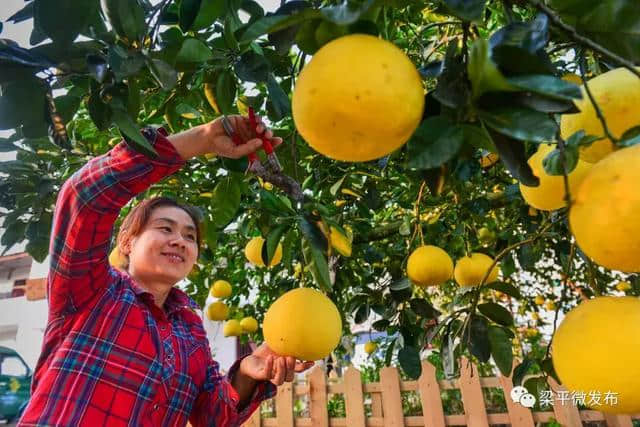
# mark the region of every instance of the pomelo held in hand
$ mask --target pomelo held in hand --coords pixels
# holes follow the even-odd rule
[[[294,89],[292,100],[292,111],[296,127],[305,140],[316,150],[326,156],[337,160],[358,162],[376,159],[387,155],[407,142],[421,121],[424,107],[424,92],[421,78],[414,65],[404,52],[390,42],[366,34],[354,34],[338,38],[323,46],[303,69]]]
[[[320,291],[309,288],[299,288],[287,292],[278,298],[267,311],[263,323],[263,334],[268,347],[279,355],[288,356],[293,356],[300,360],[313,361],[325,358],[332,352],[339,343],[342,333],[342,324],[340,314],[334,303]]]

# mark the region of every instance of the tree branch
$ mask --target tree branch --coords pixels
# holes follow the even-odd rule
[[[530,0],[530,3],[548,16],[552,23],[567,33],[571,39],[599,53],[627,69],[639,78],[640,78],[640,72],[635,67],[633,63],[614,53],[586,37],[579,34],[576,29],[567,24],[550,8],[538,0]]]

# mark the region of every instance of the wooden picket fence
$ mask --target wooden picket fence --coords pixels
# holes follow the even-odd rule
[[[640,419],[640,414],[632,417],[606,414],[593,410],[580,410],[572,404],[554,404],[549,412],[534,412],[511,400],[512,381],[510,377],[479,377],[475,366],[463,360],[461,364],[461,377],[455,380],[436,380],[436,368],[427,361],[422,364],[423,373],[417,381],[401,381],[396,368],[386,367],[381,369],[379,383],[362,383],[360,372],[351,366],[346,370],[340,382],[327,381],[324,370],[319,367],[314,368],[303,383],[286,383],[279,388],[275,401],[267,401],[262,404],[275,406],[275,416],[265,418],[258,409],[243,427],[292,427],[296,426],[331,427],[347,426],[351,427],[382,426],[386,427],[417,426],[442,427],[452,425],[479,427],[488,427],[492,425],[510,425],[520,427],[532,427],[540,422],[548,422],[554,419],[564,426],[582,426],[584,422],[615,427],[632,427],[632,419]],[[482,388],[497,388],[503,391],[508,413],[487,413]],[[441,391],[459,389],[465,414],[445,415],[441,399]],[[423,410],[423,416],[405,416],[403,412],[401,392],[418,392]],[[343,394],[346,416],[342,418],[329,417],[327,406],[328,400],[334,394]],[[308,407],[304,412],[307,417],[295,417],[294,400],[301,398],[307,402]],[[554,382],[550,385],[555,392],[565,390]],[[366,400],[370,415],[365,411],[365,393],[371,398]]]

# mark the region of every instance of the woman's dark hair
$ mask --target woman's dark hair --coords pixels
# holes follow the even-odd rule
[[[154,210],[160,207],[175,207],[184,210],[194,222],[196,229],[196,240],[199,253],[201,242],[202,215],[197,207],[181,204],[170,198],[166,197],[153,197],[155,198],[146,199],[141,202],[132,209],[123,220],[117,235],[117,246],[121,254],[124,254],[123,247],[130,239],[139,235],[147,224]],[[121,266],[124,270],[128,268],[128,256],[124,256],[122,261],[127,263]]]

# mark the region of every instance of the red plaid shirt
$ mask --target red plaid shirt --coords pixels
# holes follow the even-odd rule
[[[131,277],[110,267],[108,257],[113,226],[121,208],[135,196],[183,166],[184,161],[163,134],[158,133],[153,141],[159,157],[152,160],[121,143],[107,153],[90,161],[63,185],[57,201],[50,248],[51,262],[48,280],[49,315],[42,351],[34,374],[31,398],[18,426],[184,426],[188,420],[195,426],[234,426],[242,424],[263,400],[275,395],[275,388],[270,382],[260,382],[249,404],[239,409],[239,396],[228,380],[219,373],[218,364],[213,360],[201,318],[193,310],[199,306],[178,288],[171,289],[163,311],[154,304],[152,295],[139,287]],[[239,365],[237,361],[230,370],[228,377],[233,376]]]

